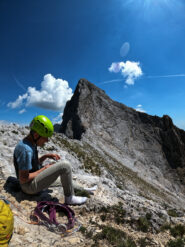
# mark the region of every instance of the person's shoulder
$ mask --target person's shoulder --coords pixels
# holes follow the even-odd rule
[[[25,139],[24,139],[20,141],[19,141],[15,148],[15,149],[20,150],[20,149],[30,151],[32,152],[33,150],[33,148],[31,144]]]

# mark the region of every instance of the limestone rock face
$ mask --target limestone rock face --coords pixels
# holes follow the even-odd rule
[[[179,177],[177,169],[185,169],[185,132],[173,125],[172,119],[166,115],[162,117],[152,116],[145,113],[139,112],[120,103],[114,101],[107,96],[105,92],[86,80],[87,79],[81,79],[78,84],[71,100],[67,102],[64,112],[63,119],[61,126],[60,131],[70,138],[87,141],[96,148],[110,155],[123,164],[136,171],[142,176],[147,178],[153,182],[158,182],[158,184],[168,186],[171,178],[177,182],[184,179]],[[170,170],[175,169],[175,171]]]

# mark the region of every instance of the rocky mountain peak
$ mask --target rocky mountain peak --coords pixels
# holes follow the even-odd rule
[[[96,87],[96,86],[85,79],[81,79],[78,83],[73,96],[72,96],[71,100],[67,102],[64,110],[63,121],[60,130],[60,132],[64,133],[70,138],[72,138],[80,140],[82,136],[82,135],[86,130],[86,129],[90,127],[92,121],[91,118],[92,111],[96,106],[93,105],[93,103],[96,103],[96,97],[100,97],[102,98],[107,97],[104,91]]]
[[[70,138],[72,138],[80,140],[83,135],[89,136],[90,132],[92,137],[101,139],[103,143],[107,142],[115,147],[126,156],[132,156],[133,162],[142,163],[140,156],[144,154],[147,158],[147,163],[155,163],[158,167],[162,161],[167,164],[172,168],[185,167],[185,132],[174,125],[172,120],[169,116],[165,115],[161,118],[157,116],[152,116],[142,112],[138,112],[134,109],[128,107],[109,98],[104,91],[100,89],[85,79],[81,79],[78,84],[71,100],[67,102],[64,112],[63,119],[61,126],[60,131]]]

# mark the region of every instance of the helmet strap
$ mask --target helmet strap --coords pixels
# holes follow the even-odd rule
[[[37,146],[37,142],[41,137],[39,134],[38,138],[36,138],[35,140],[34,135],[32,131],[30,133],[33,140],[36,146]]]

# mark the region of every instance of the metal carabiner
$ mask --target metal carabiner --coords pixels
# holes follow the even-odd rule
[[[56,226],[56,229],[57,233],[61,233],[59,234],[64,233],[67,231],[67,226],[64,224],[60,224]]]

